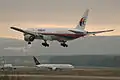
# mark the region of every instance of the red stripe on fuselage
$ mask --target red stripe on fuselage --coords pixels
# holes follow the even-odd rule
[[[62,38],[62,36],[65,37],[70,37],[74,39],[85,36],[85,34],[78,33],[76,34],[65,33],[61,34],[63,33],[40,33],[38,34],[49,35],[61,36]]]

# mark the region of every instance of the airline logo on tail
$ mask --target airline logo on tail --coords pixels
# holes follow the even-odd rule
[[[39,65],[41,63],[36,59],[37,58],[33,56],[34,61],[36,65]]]
[[[86,22],[88,17],[89,9],[87,9],[84,13],[82,17],[79,21],[76,27],[76,29],[79,29],[84,30],[85,28]]]
[[[81,19],[79,23],[80,26],[85,26],[86,22],[86,18],[84,17],[82,18]]]

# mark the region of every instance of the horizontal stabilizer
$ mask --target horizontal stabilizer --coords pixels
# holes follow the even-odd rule
[[[108,30],[100,31],[91,32],[87,32],[88,35],[93,34],[94,35],[100,33],[109,32],[114,31],[113,28],[112,30]]]
[[[84,30],[76,29],[69,29],[71,30],[67,30],[75,33],[84,33]]]

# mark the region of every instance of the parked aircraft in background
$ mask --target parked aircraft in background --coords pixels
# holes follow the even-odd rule
[[[60,28],[31,28],[24,30],[19,28],[13,27],[10,28],[13,29],[17,31],[22,32],[24,35],[24,40],[28,42],[28,44],[32,44],[30,43],[36,39],[39,39],[45,41],[41,44],[44,45],[42,46],[49,47],[49,43],[48,45],[47,41],[56,41],[60,42],[61,46],[66,47],[67,47],[69,46],[65,43],[68,41],[76,39],[81,37],[85,37],[84,36],[92,34],[93,35],[100,33],[113,31],[114,30],[109,30],[99,31],[91,32],[84,30],[86,25],[87,17],[88,19],[88,14],[89,10],[86,10],[84,13],[84,14],[78,23],[76,27],[72,29]]]
[[[25,66],[15,66],[11,64],[6,63],[4,56],[0,58],[2,58],[2,66],[1,64],[0,69],[4,71],[5,70],[11,70],[9,71],[14,70],[15,70],[19,68],[25,68]]]
[[[33,56],[34,61],[37,68],[47,68],[48,70],[52,70],[56,71],[58,70],[61,71],[59,70],[69,69],[73,69],[75,67],[73,65],[69,64],[42,64],[38,61],[36,57]]]

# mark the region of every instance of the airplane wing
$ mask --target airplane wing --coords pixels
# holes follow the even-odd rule
[[[114,31],[113,28],[112,30],[108,30],[100,31],[91,32],[87,32],[88,35],[92,35],[90,34],[94,35],[99,33],[108,32]]]
[[[13,27],[9,27],[12,29],[23,33],[28,34],[35,36],[36,34],[34,32],[30,31],[26,31],[19,28]]]

